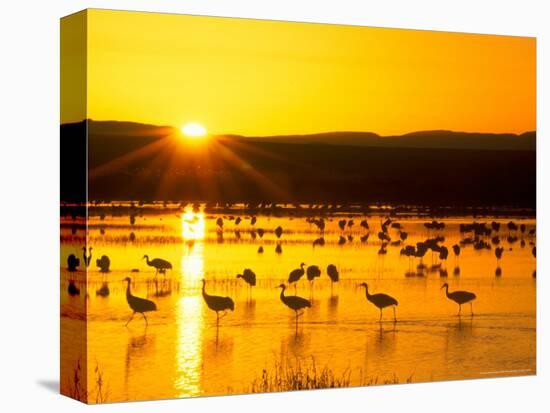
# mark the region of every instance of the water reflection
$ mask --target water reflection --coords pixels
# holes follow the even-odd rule
[[[130,394],[129,389],[133,384],[129,382],[131,377],[136,379],[136,384],[139,386],[141,374],[140,370],[146,371],[142,361],[150,358],[155,351],[154,345],[155,339],[155,335],[147,332],[147,327],[143,327],[138,333],[129,335],[126,351],[125,368],[125,381],[126,393]]]
[[[186,240],[192,240],[196,242],[184,244],[181,260],[181,275],[182,295],[178,302],[176,315],[178,328],[178,339],[176,361],[177,365],[175,385],[180,397],[196,395],[200,393],[201,389],[203,330],[203,306],[201,296],[196,293],[199,280],[204,277],[204,244],[203,240],[205,231],[204,216],[203,212],[195,213],[191,210],[187,210],[182,216],[182,237]]]

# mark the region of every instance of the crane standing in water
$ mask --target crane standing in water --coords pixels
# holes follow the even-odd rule
[[[216,325],[218,328],[220,318],[222,318],[225,316],[228,310],[234,311],[235,306],[233,301],[230,297],[226,297],[210,295],[205,291],[205,287],[206,281],[202,278],[202,295],[205,302],[210,309],[216,312]],[[219,312],[223,312],[221,317],[220,316]]]
[[[396,322],[396,317],[395,308],[398,304],[396,299],[386,294],[380,293],[371,295],[369,292],[367,283],[361,283],[360,286],[365,287],[366,295],[367,300],[374,304],[380,311],[380,315],[379,322],[383,321],[382,320],[382,310],[387,307],[392,306],[394,314],[394,322]]]
[[[149,256],[145,254],[142,258],[146,260],[146,264],[151,267],[154,267],[156,271],[155,272],[155,278],[159,272],[160,272],[164,274],[167,269],[172,269],[172,264],[166,260],[159,258],[154,258],[153,260],[149,260]]]
[[[295,269],[291,271],[289,275],[288,280],[289,285],[293,283],[296,291],[296,282],[298,281],[304,276],[305,272],[304,267],[306,264],[302,262],[300,265],[300,268]]]
[[[280,298],[283,303],[295,312],[296,333],[297,335],[298,320],[301,315],[303,315],[305,308],[311,308],[311,302],[304,298],[297,296],[285,296],[284,292],[285,292],[286,287],[284,284],[280,284],[277,288],[281,288]]]
[[[327,267],[327,274],[331,280],[331,295],[333,290],[333,285],[334,283],[339,281],[339,273],[336,266],[333,264],[329,264]]]
[[[83,259],[86,267],[89,267],[90,264],[92,259],[92,247],[89,247],[88,252],[89,250],[88,256],[86,253],[86,247],[84,246],[82,247],[83,255]]]
[[[145,312],[153,311],[157,310],[156,304],[150,300],[134,296],[131,292],[131,277],[127,277],[123,280],[127,282],[126,298],[129,306],[133,311],[132,315],[128,321],[127,320],[126,326],[131,322],[133,318],[136,313],[141,313],[143,316],[147,327],[148,325],[148,321],[146,317]]]
[[[246,270],[245,268],[242,274],[237,274],[236,278],[241,278],[244,280],[248,287],[248,294],[250,298],[252,287],[257,285],[256,284],[256,275],[252,270],[247,268]]]
[[[471,307],[471,315],[474,316],[473,310],[472,301],[476,299],[476,295],[474,293],[466,291],[456,291],[449,293],[448,288],[449,287],[447,283],[444,283],[441,289],[445,288],[446,295],[449,299],[453,301],[459,305],[459,310],[457,315],[460,316],[461,314],[461,305],[469,302]]]

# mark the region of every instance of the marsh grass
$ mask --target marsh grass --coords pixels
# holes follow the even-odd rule
[[[96,366],[94,370],[94,377],[95,383],[93,389],[89,390],[86,389],[86,381],[82,381],[83,370],[79,359],[74,367],[72,375],[68,377],[68,381],[64,389],[60,392],[70,397],[83,402],[88,403],[92,402],[97,403],[104,403],[108,401],[109,391],[105,384],[103,371],[100,368],[98,363],[96,361]]]
[[[285,391],[339,388],[354,386],[365,386],[385,384],[411,383],[413,379],[412,375],[408,377],[405,381],[400,381],[396,374],[386,378],[377,377],[365,377],[361,368],[356,375],[352,374],[352,368],[348,367],[340,371],[336,371],[328,365],[320,367],[313,356],[305,359],[283,357],[274,361],[272,365],[263,369],[261,375],[253,380],[248,390],[252,393],[277,392]]]

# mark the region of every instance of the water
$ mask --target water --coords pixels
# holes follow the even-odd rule
[[[101,373],[104,400],[115,401],[225,394],[247,392],[265,368],[271,373],[279,363],[312,365],[329,368],[337,377],[348,373],[350,386],[370,383],[443,380],[536,374],[536,297],[535,260],[531,252],[535,238],[527,232],[535,226],[533,218],[514,219],[514,223],[527,225],[524,235],[516,231],[519,240],[510,244],[506,238],[511,232],[502,224],[499,234],[504,251],[500,264],[502,277],[494,277],[497,264],[493,249],[476,250],[470,245],[463,247],[458,261],[450,248],[464,237],[458,230],[460,224],[474,221],[470,216],[437,219],[447,225],[443,231],[428,231],[422,224],[432,219],[409,215],[398,219],[408,234],[405,246],[439,235],[451,252],[443,265],[449,276],[442,279],[438,270],[421,277],[405,277],[405,273],[415,269],[420,260],[399,255],[402,246],[387,245],[387,255],[378,254],[381,243],[377,236],[382,216],[367,216],[371,234],[365,243],[359,238],[368,232],[358,224],[366,216],[356,215],[353,227],[341,232],[337,222],[342,216],[327,217],[324,233],[325,245],[312,247],[321,232],[304,218],[285,213],[278,217],[259,215],[253,227],[248,216],[235,211],[230,214],[244,218],[238,226],[224,214],[159,209],[137,217],[132,225],[128,215],[90,218],[88,228],[89,245],[93,246],[93,257],[88,274],[88,295],[70,296],[66,293],[69,279],[85,291],[85,272],[68,273],[65,259],[71,253],[81,258],[85,235],[83,227],[71,232],[72,220],[63,218],[61,305],[63,331],[79,328],[84,302],[88,309],[88,378],[92,388],[97,380],[96,365]],[[312,302],[296,327],[294,313],[280,302],[278,285],[287,280],[289,272],[303,263],[319,265],[323,275],[311,285],[304,276],[295,291]],[[138,313],[128,327],[124,327],[131,314],[126,301],[126,285],[122,280],[129,275],[133,280],[132,293],[156,301],[158,312],[147,313],[149,327]],[[216,328],[216,315],[203,303],[200,280],[205,278],[207,293],[233,297],[236,310],[227,314]],[[367,281],[371,293],[385,292],[399,300],[395,324],[391,307],[386,309],[379,324],[379,310],[365,298],[365,291],[357,285]],[[470,306],[464,304],[461,317],[457,317],[458,305],[446,298],[441,286],[446,281],[452,290],[475,291],[474,317],[470,317]],[[142,260],[143,254],[171,261],[173,270],[155,277],[155,271]],[[251,290],[235,275],[250,267],[258,276],[258,285]],[[100,274],[94,261],[104,254],[111,258],[111,273]],[[342,280],[333,286],[325,272],[328,264],[336,264]],[[80,355],[67,352],[62,368],[72,371]],[[429,251],[422,260],[428,267],[441,261]],[[95,293],[107,281],[111,293],[105,298]],[[510,219],[488,217],[476,221],[507,223]],[[263,237],[252,238],[251,231],[262,227],[266,231]],[[215,221],[224,216],[223,240]],[[278,225],[284,229],[280,240],[272,232]],[[397,229],[388,229],[393,241],[399,237]],[[460,266],[460,276],[453,275],[454,266]],[[338,245],[339,236],[346,237],[346,244]],[[286,295],[295,294],[294,287],[289,287]],[[283,253],[274,252],[278,242]],[[265,249],[263,255],[257,252],[260,245]]]

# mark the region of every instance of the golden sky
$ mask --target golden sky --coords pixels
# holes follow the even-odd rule
[[[88,10],[88,117],[97,120],[124,120],[178,126],[192,120],[201,123],[212,133],[232,133],[248,135],[263,135],[341,131],[371,131],[385,135],[430,129],[490,132],[521,132],[536,129],[536,43],[534,38],[480,35],[299,23],[100,10]]]

